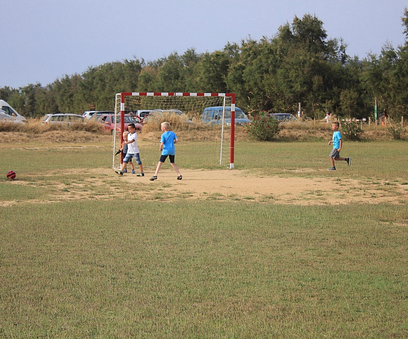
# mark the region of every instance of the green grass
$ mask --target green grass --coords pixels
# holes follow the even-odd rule
[[[247,204],[234,204],[213,202],[173,204],[154,202],[129,202],[124,200],[111,204],[90,201],[5,208],[0,219],[2,239],[0,249],[2,275],[0,316],[2,320],[0,331],[2,337],[192,337],[196,338],[221,337],[307,337],[405,337],[408,333],[408,289],[406,263],[408,233],[406,223],[408,212],[404,206],[354,206],[306,207]]]
[[[251,196],[240,199],[210,193],[205,201],[188,201],[189,191],[168,201],[159,189],[149,202],[137,198],[139,190],[147,189],[142,185],[133,191],[125,184],[113,181],[111,189],[122,194],[118,200],[96,200],[92,198],[109,193],[106,187],[90,184],[85,186],[93,195],[86,200],[53,202],[55,196],[85,182],[86,178],[70,173],[70,169],[110,168],[111,145],[71,147],[53,145],[51,149],[28,147],[1,148],[0,172],[4,177],[0,182],[0,202],[18,201],[12,205],[0,208],[0,338],[337,338],[406,338],[408,334],[408,210],[405,204],[366,204],[326,206],[278,205],[272,195],[264,198],[262,204],[254,203]],[[330,178],[334,175],[326,171],[330,147],[325,143],[272,143],[238,142],[236,154],[236,167],[264,176],[270,175]],[[392,191],[397,183],[407,185],[406,142],[389,142],[345,143],[343,153],[355,159],[351,168],[342,163],[335,174],[339,184],[344,180],[357,178]],[[180,143],[177,147],[177,162],[181,168],[220,168],[209,161],[213,147],[205,143]],[[146,164],[157,163],[157,143],[141,142],[142,159]],[[14,168],[22,185],[6,181],[5,172]],[[110,177],[96,171],[93,177],[106,184],[111,182]],[[310,195],[311,200],[321,198],[317,190]]]

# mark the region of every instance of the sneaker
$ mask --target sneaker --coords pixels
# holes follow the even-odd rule
[[[182,175],[179,175],[177,178],[177,180],[182,180]]]
[[[150,181],[153,181],[157,179],[157,176],[154,176],[150,178]]]
[[[123,172],[119,170],[118,170],[114,172],[118,173],[116,174],[123,175]]]
[[[135,170],[132,170],[132,174],[135,174]]]
[[[143,177],[144,175],[144,173],[142,172],[136,175],[139,177]]]
[[[334,167],[332,167],[326,170],[330,171],[334,171],[337,169]]]
[[[123,173],[127,173],[127,169],[126,168],[121,172]]]
[[[351,158],[347,158],[345,159],[349,167],[351,164]]]

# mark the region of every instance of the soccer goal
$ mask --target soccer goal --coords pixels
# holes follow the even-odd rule
[[[190,93],[168,92],[122,92],[115,95],[115,114],[120,115],[121,119],[115,119],[115,121],[120,121],[120,141],[114,132],[113,145],[113,168],[118,168],[118,157],[114,156],[121,142],[124,129],[124,115],[132,112],[152,110],[175,111],[184,113],[190,118],[195,117],[196,123],[200,123],[201,115],[206,107],[222,107],[222,115],[218,117],[218,120],[213,122],[220,126],[220,165],[226,162],[223,150],[228,149],[224,144],[225,135],[230,135],[229,158],[229,168],[234,169],[234,146],[235,124],[235,94],[231,93]],[[226,112],[228,118],[226,120]]]

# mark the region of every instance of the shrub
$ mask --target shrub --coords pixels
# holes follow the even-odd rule
[[[390,133],[394,140],[398,140],[402,138],[402,135],[407,131],[401,127],[395,127],[391,125],[388,129],[389,134]]]
[[[246,132],[250,135],[258,140],[263,141],[270,141],[278,135],[281,129],[277,120],[272,117],[268,116],[265,112],[260,112],[252,121],[251,123],[246,125]]]
[[[359,141],[363,132],[364,132],[356,121],[347,121],[341,124],[341,132],[345,139],[350,140]]]

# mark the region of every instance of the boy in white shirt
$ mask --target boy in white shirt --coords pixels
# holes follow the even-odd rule
[[[115,172],[123,176],[123,172],[126,167],[127,164],[133,157],[139,166],[140,172],[137,176],[144,177],[143,166],[140,158],[139,151],[137,144],[137,135],[135,125],[132,123],[128,125],[128,129],[129,133],[127,139],[127,141],[123,143],[122,147],[126,145],[128,145],[128,150],[124,159],[123,160],[122,169]]]

